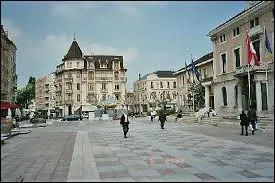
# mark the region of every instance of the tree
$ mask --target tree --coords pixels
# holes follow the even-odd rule
[[[200,84],[192,83],[191,83],[189,88],[188,91],[188,102],[189,106],[192,106],[193,104],[193,90],[194,92],[194,109],[196,112],[196,109],[203,108],[205,104],[205,98],[204,100],[205,94],[205,88],[199,83]]]
[[[16,102],[20,107],[24,108],[28,108],[29,103],[30,105],[31,100],[35,99],[35,79],[34,77],[30,77],[29,80],[28,84],[23,88],[18,90],[18,93],[16,98]]]

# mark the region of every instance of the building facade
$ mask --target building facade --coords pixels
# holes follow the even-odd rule
[[[62,63],[57,66],[56,71],[56,105],[58,108],[58,116],[66,116],[75,113],[81,113],[86,112],[82,110],[83,106],[97,106],[103,101],[109,98],[115,98],[117,105],[122,105],[125,103],[126,91],[126,78],[125,73],[128,70],[124,68],[123,61],[123,56],[107,55],[84,55],[81,50],[76,40],[74,39],[67,54],[62,58]]]
[[[4,29],[2,24],[1,27],[1,101],[11,102],[15,102],[16,93],[17,89],[17,85],[16,64],[16,51],[17,49],[14,43],[10,40],[8,36],[8,31],[7,33]]]
[[[177,86],[176,77],[173,75],[174,71],[154,71],[156,72],[149,73],[142,77],[141,78],[139,74],[139,78],[138,80],[134,82],[133,86],[134,90],[134,99],[135,97],[134,106],[134,112],[136,112],[140,114],[144,114],[152,110],[157,110],[161,108],[163,103],[169,103],[174,100],[176,100],[177,92]]]
[[[176,76],[177,84],[177,94],[178,92],[177,99],[177,104],[179,108],[189,107],[189,106],[193,104],[190,104],[190,100],[188,100],[188,90],[190,86],[191,83],[196,82],[194,83],[198,83],[200,82],[205,88],[207,93],[205,93],[205,104],[213,103],[213,93],[210,86],[212,84],[213,76],[213,52],[211,52],[194,61],[194,65],[201,75],[198,79],[195,75],[195,73],[193,76],[192,69],[192,64],[187,65],[187,68],[182,68],[175,72],[174,73],[175,78]],[[206,85],[208,86],[206,89]],[[214,105],[209,105],[212,106]]]
[[[242,109],[247,109],[251,105],[257,108],[258,114],[274,112],[274,97],[273,93],[274,89],[274,60],[270,59],[265,49],[264,28],[266,28],[267,33],[271,46],[272,51],[274,54],[274,2],[270,1],[261,1],[252,5],[237,15],[211,31],[210,31],[208,35],[213,43],[213,71],[214,69],[213,82],[214,100],[215,110],[222,115],[235,115],[240,113]],[[246,40],[247,30],[260,62],[260,67],[248,67],[247,49]],[[248,75],[248,70],[250,77],[250,86],[249,88]]]
[[[37,78],[35,84],[35,105],[36,109],[47,111],[47,116],[50,117],[55,117],[55,99],[56,95],[55,80],[55,74],[53,73],[51,73],[47,75],[40,78]]]

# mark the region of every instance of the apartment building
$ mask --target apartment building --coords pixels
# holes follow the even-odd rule
[[[123,61],[123,56],[109,55],[84,55],[75,39],[74,39],[67,53],[62,60],[62,63],[57,66],[55,74],[56,73],[56,105],[59,111],[59,116],[66,116],[75,113],[84,113],[83,109],[88,108],[85,106],[97,106],[103,101],[109,98],[115,98],[117,105],[124,105],[126,94],[126,79],[125,74],[127,70],[124,68]]]
[[[130,113],[133,112],[134,112],[134,99],[135,101],[134,92],[132,91],[127,91],[126,94],[126,101],[127,109]]]
[[[56,93],[55,84],[55,74],[53,73],[51,73],[47,75],[40,78],[37,78],[35,84],[35,105],[36,109],[40,109],[46,111],[47,111],[47,115],[50,117],[55,117],[55,97]]]
[[[179,108],[187,107],[191,105],[188,101],[188,90],[190,85],[193,81],[196,83],[200,82],[205,88],[205,103],[207,107],[211,107],[214,108],[214,99],[213,90],[211,86],[213,81],[213,52],[211,52],[194,61],[194,64],[197,69],[201,75],[198,79],[194,73],[194,77],[193,78],[192,67],[192,63],[188,65],[187,64],[187,68],[184,67],[173,73],[176,78],[177,84],[177,104]]]
[[[8,36],[8,32],[4,30],[3,25],[1,25],[1,101],[10,102],[15,102],[15,97],[17,89],[17,84],[16,65],[16,51],[17,49],[14,43]]]
[[[145,113],[150,111],[156,109],[156,110],[161,108],[163,103],[168,103],[172,102],[176,100],[177,92],[177,86],[176,77],[173,75],[174,71],[154,71],[156,72],[149,73],[142,77],[141,78],[139,73],[139,79],[133,83],[135,101],[134,102],[134,112],[145,114]]]
[[[269,113],[274,113],[274,61],[271,60],[266,51],[265,46],[264,28],[266,28],[267,33],[271,46],[274,55],[274,1],[259,1],[251,5],[237,15],[209,32],[208,35],[213,43],[213,69],[214,73],[213,78],[214,103],[215,109],[220,115],[235,115],[240,113],[242,109],[247,109],[250,104],[257,108],[258,114]],[[247,29],[255,50],[260,61],[260,66],[256,67],[248,67],[247,49],[246,42]],[[250,74],[250,98],[249,93],[248,70]]]

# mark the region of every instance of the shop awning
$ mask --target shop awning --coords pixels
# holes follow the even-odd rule
[[[9,109],[9,108],[13,110],[14,109],[19,108],[19,106],[17,104],[8,102],[1,102],[1,110]]]

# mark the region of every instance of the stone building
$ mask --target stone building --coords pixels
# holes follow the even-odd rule
[[[197,69],[201,75],[199,79],[201,83],[205,88],[205,104],[208,106],[214,107],[214,100],[213,91],[211,87],[213,78],[213,52],[211,52],[194,61],[194,64]],[[192,64],[188,64],[186,69],[185,67],[180,69],[174,73],[175,78],[176,76],[177,84],[177,104],[179,108],[189,107],[187,106],[189,105],[188,101],[188,90],[190,83],[192,83],[194,78],[194,82],[197,83],[199,82],[196,76],[193,77],[192,68]],[[187,69],[189,73],[188,75]]]
[[[16,51],[17,49],[14,43],[8,36],[8,32],[4,30],[3,25],[1,25],[1,101],[11,102],[15,102],[15,97],[17,89],[17,84],[16,65]]]
[[[214,73],[213,77],[214,105],[217,113],[226,116],[232,116],[240,113],[242,109],[247,109],[250,104],[257,108],[258,114],[271,113],[273,114],[274,110],[274,61],[270,60],[265,48],[264,28],[266,28],[268,37],[270,42],[273,54],[274,54],[274,1],[260,1],[253,4],[246,9],[219,26],[210,31],[208,35],[213,43],[213,67]],[[260,67],[248,67],[247,49],[246,40],[247,30],[254,47],[260,62]],[[250,71],[250,96],[251,100],[249,101],[248,68]]]
[[[149,73],[142,77],[141,78],[139,74],[139,79],[133,83],[135,101],[134,102],[134,112],[145,114],[151,110],[158,109],[160,109],[162,104],[167,102],[168,103],[173,102],[176,100],[177,92],[177,86],[176,77],[173,75],[174,71],[154,71],[156,72]]]
[[[35,105],[36,109],[39,109],[47,112],[47,116],[54,117],[55,115],[55,97],[56,93],[55,88],[55,74],[53,73],[51,73],[47,75],[40,78],[37,78],[35,84]]]
[[[66,116],[75,113],[83,113],[84,106],[97,106],[103,101],[109,98],[115,98],[117,105],[123,105],[123,101],[125,101],[126,89],[126,81],[125,72],[128,70],[124,68],[123,61],[123,56],[107,55],[84,55],[81,50],[76,40],[74,39],[67,53],[62,60],[62,63],[57,66],[56,71],[56,105],[58,108],[59,116]]]

